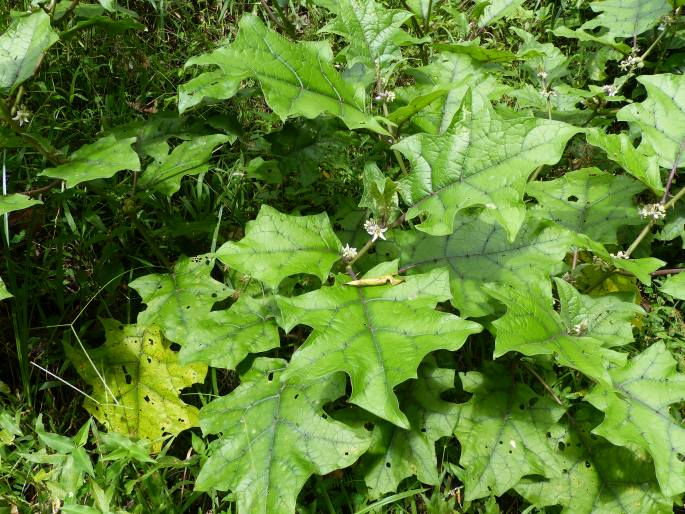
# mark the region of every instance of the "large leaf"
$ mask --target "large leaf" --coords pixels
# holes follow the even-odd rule
[[[342,245],[335,234],[325,213],[308,216],[292,216],[283,214],[268,206],[263,205],[256,219],[247,224],[244,238],[238,242],[228,242],[218,249],[216,254],[224,263],[256,278],[272,288],[276,288],[284,277],[301,273],[313,274],[324,281],[333,264],[339,259]]]
[[[47,49],[57,42],[59,38],[57,32],[51,27],[50,18],[43,10],[39,10],[27,16],[20,17],[13,22],[5,33],[0,36],[0,92],[8,93],[33,75],[40,64]]]
[[[657,25],[662,17],[670,13],[671,7],[668,0],[601,0],[589,4],[593,11],[602,13],[593,19],[583,24],[581,28],[591,30],[601,26],[607,28],[610,35],[616,37],[632,37],[640,34]]]
[[[350,465],[367,449],[370,439],[363,429],[353,429],[340,422],[328,418],[322,406],[344,395],[346,382],[341,374],[331,375],[327,379],[303,384],[294,384],[282,380],[282,372],[287,363],[279,359],[258,358],[249,371],[241,377],[241,384],[228,395],[213,401],[201,410],[200,423],[204,434],[219,434],[218,438],[210,445],[210,458],[204,463],[195,485],[197,490],[206,491],[212,488],[233,491],[236,497],[239,514],[294,514],[297,495],[309,477],[314,474],[322,475]]]
[[[494,311],[491,298],[482,287],[483,282],[501,283],[524,289],[529,285],[534,285],[541,290],[551,292],[549,278],[561,263],[572,244],[571,236],[564,230],[543,222],[528,218],[513,242],[509,242],[505,230],[487,210],[479,214],[460,215],[453,234],[445,237],[437,237],[415,231],[394,232],[393,236],[400,252],[400,265],[411,273],[422,272],[439,267],[447,267],[449,271],[453,305],[466,317],[484,316]]]
[[[175,435],[186,429],[198,425],[198,409],[181,401],[178,395],[181,390],[204,380],[207,368],[203,365],[181,365],[178,360],[178,354],[170,349],[170,341],[166,340],[157,326],[124,325],[112,319],[104,319],[103,323],[106,335],[106,344],[88,351],[88,357],[79,349],[65,344],[67,356],[83,379],[93,388],[92,398],[84,401],[85,408],[109,429],[136,438],[144,438],[152,441],[154,452],[159,450],[166,435]]]
[[[439,368],[431,360],[421,364],[418,371],[418,380],[407,382],[398,393],[402,404],[406,406],[406,413],[411,426],[408,430],[402,429],[383,421],[375,423],[374,433],[377,438],[361,462],[365,469],[365,481],[373,496],[395,491],[402,480],[413,475],[422,483],[437,485],[440,478],[437,467],[437,458],[435,450],[435,443],[438,439],[452,435],[458,416],[459,406],[441,399],[440,394],[454,387],[454,370]]]
[[[241,78],[229,78],[222,70],[216,70],[202,73],[189,81],[179,86],[178,91],[178,109],[181,114],[192,107],[203,102],[210,103],[228,99],[234,96],[239,89],[241,84]]]
[[[139,187],[153,189],[169,196],[178,191],[183,177],[189,175],[196,175],[207,171],[209,167],[208,161],[217,147],[229,140],[229,136],[220,134],[205,136],[198,136],[180,144],[167,156],[160,162],[154,162],[148,166],[140,178]]]
[[[525,192],[537,199],[539,205],[531,211],[544,219],[551,219],[574,232],[584,234],[593,240],[605,244],[617,244],[616,232],[620,227],[628,225],[643,225],[644,221],[640,216],[633,199],[635,195],[645,189],[644,185],[629,177],[612,175],[595,168],[586,168],[566,173],[562,178],[549,181],[538,181],[529,183]]]
[[[607,153],[607,157],[620,165],[623,169],[634,177],[642,182],[657,194],[662,194],[664,190],[664,186],[662,185],[656,156],[647,156],[637,150],[630,141],[629,137],[625,133],[615,134],[608,134],[601,130],[594,130],[587,133],[587,141],[592,145],[599,147]]]
[[[388,9],[372,0],[338,0],[336,7],[336,18],[321,30],[343,36],[350,44],[344,51],[349,68],[358,63],[364,66],[371,82],[374,80],[377,73],[386,79],[394,64],[402,58],[400,45],[409,43],[415,40],[410,35],[402,30],[402,25],[413,15],[409,12],[396,9]]]
[[[184,325],[178,335],[178,342],[182,345],[180,355],[181,362],[202,362],[214,367],[233,369],[250,353],[260,353],[278,347],[280,342],[272,298],[256,299],[242,295],[239,300],[228,309],[206,313],[195,317],[193,324]]]
[[[448,235],[453,232],[455,215],[462,209],[475,205],[493,206],[494,215],[505,228],[510,240],[514,239],[524,219],[525,208],[522,200],[527,178],[536,167],[557,162],[569,138],[580,130],[564,123],[521,115],[499,115],[491,106],[488,99],[472,90],[470,110],[459,123],[442,136],[419,134],[403,139],[393,147],[403,153],[412,164],[413,171],[403,182],[403,198],[411,206],[407,213],[407,220],[423,214],[426,218],[415,228],[434,235]]]
[[[561,505],[563,514],[632,514],[636,512],[652,514],[665,514],[673,512],[672,500],[662,494],[656,481],[651,460],[626,448],[617,447],[589,433],[597,423],[597,412],[587,406],[571,418],[549,429],[547,436],[548,447],[555,457],[557,469],[561,469],[561,474],[545,479],[526,477],[516,486],[515,490],[537,507]]]
[[[148,326],[154,323],[159,326],[166,337],[174,342],[181,343],[181,335],[197,327],[197,319],[209,313],[214,303],[225,299],[232,293],[231,289],[210,277],[215,261],[206,255],[191,258],[182,257],[176,264],[172,273],[146,275],[133,281],[128,285],[139,293],[147,308],[138,315],[138,323],[143,326]]]
[[[307,118],[314,118],[325,112],[341,118],[349,128],[365,128],[379,132],[386,133],[373,116],[366,113],[362,96],[338,74],[331,62],[332,57],[330,48],[308,42],[292,43],[264,25],[257,17],[251,14],[244,14],[239,23],[239,34],[232,43],[205,54],[190,59],[186,65],[217,65],[224,74],[224,80],[232,82],[254,77],[261,85],[266,101],[276,114],[284,120],[290,116],[303,116]]]
[[[114,175],[117,171],[124,170],[140,171],[140,162],[138,156],[130,146],[136,141],[136,137],[118,139],[113,135],[109,135],[91,144],[83,146],[71,154],[67,162],[57,167],[43,170],[39,175],[62,179],[66,182],[67,187],[73,187],[83,182],[103,178],[108,178]]]
[[[564,409],[549,398],[536,395],[527,385],[514,382],[514,376],[500,364],[485,364],[484,373],[476,372],[460,373],[464,390],[473,394],[472,399],[460,406],[459,417],[455,432],[462,449],[460,464],[464,469],[465,497],[467,501],[495,494],[499,496],[518,483],[523,476],[534,474],[553,478],[561,473],[546,440],[546,431],[564,414]]]
[[[494,356],[498,357],[510,351],[516,351],[526,356],[543,355],[553,355],[560,365],[571,367],[600,382],[608,383],[610,379],[607,370],[609,364],[620,365],[625,362],[625,355],[605,348],[601,340],[591,337],[583,326],[567,326],[563,318],[552,309],[552,298],[533,288],[525,290],[512,288],[508,286],[487,288],[493,296],[506,305],[507,311],[505,315],[493,322],[496,332],[496,339]]]
[[[639,128],[642,134],[642,140],[639,149],[648,155],[654,153],[658,157],[659,165],[670,169],[675,163],[677,167],[685,167],[685,75],[662,74],[658,75],[641,76],[636,79],[647,89],[648,98],[641,103],[634,103],[624,107],[616,115],[618,120],[630,122]]]
[[[682,272],[675,275],[668,277],[663,283],[659,289],[661,293],[664,293],[681,300],[685,300],[685,273]]]
[[[283,328],[288,331],[298,324],[306,324],[314,329],[303,346],[296,351],[286,372],[288,379],[316,380],[336,371],[344,371],[350,375],[352,386],[351,402],[400,427],[409,429],[411,425],[405,414],[401,411],[393,387],[415,376],[420,361],[430,352],[439,349],[455,350],[461,347],[468,336],[481,330],[479,325],[450,314],[434,310],[437,303],[450,299],[447,270],[436,270],[429,273],[407,277],[401,284],[366,287],[353,287],[340,282],[294,298],[278,298],[283,320]],[[365,277],[393,274],[397,271],[395,260],[394,265],[382,264],[370,271]],[[384,273],[377,273],[383,267]]]
[[[566,326],[574,331],[601,341],[605,347],[613,347],[628,344],[633,341],[633,322],[638,315],[645,315],[644,310],[638,305],[622,298],[620,294],[608,294],[597,297],[593,297],[579,293],[573,286],[563,280],[555,278],[560,305],[560,315]]]
[[[632,359],[624,367],[610,369],[611,384],[597,384],[584,399],[605,413],[604,421],[592,432],[605,438],[614,444],[629,447],[635,444],[650,454],[653,458],[658,481],[664,494],[670,496],[682,493],[685,489],[685,464],[681,458],[685,451],[685,429],[680,421],[673,418],[670,412],[670,406],[685,401],[685,376],[676,371],[676,363],[662,342],[657,342]]]
[[[44,203],[42,201],[33,199],[26,195],[15,193],[16,194],[0,195],[0,217],[11,212],[25,209],[37,205]]]

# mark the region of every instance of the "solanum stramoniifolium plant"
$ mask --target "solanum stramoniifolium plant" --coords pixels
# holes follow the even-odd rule
[[[680,464],[684,437],[672,406],[684,401],[678,387],[684,379],[666,345],[636,337],[643,315],[640,289],[648,284],[658,295],[662,276],[677,273],[683,265],[683,254],[673,250],[685,235],[679,203],[685,192],[679,173],[685,165],[685,78],[675,65],[685,34],[680,2],[667,0],[592,1],[589,12],[542,1],[533,11],[517,0],[469,4],[410,2],[401,10],[374,0],[319,1],[317,11],[326,21],[309,41],[292,35],[292,26],[244,13],[233,36],[187,61],[186,70],[197,74],[178,88],[178,109],[186,116],[202,116],[229,106],[247,110],[257,94],[275,121],[265,137],[223,133],[215,122],[201,132],[158,129],[153,139],[143,131],[116,130],[54,162],[42,172],[71,188],[125,171],[142,172],[137,189],[172,199],[182,194],[182,183],[213,172],[214,155],[240,152],[280,172],[263,183],[286,192],[299,184],[291,159],[272,151],[280,119],[305,142],[317,138],[311,120],[322,120],[354,135],[349,153],[336,147],[336,155],[359,182],[358,197],[329,212],[313,212],[304,204],[293,210],[273,196],[244,227],[244,234],[194,258],[179,256],[173,270],[141,276],[130,284],[146,305],[134,325],[121,325],[127,346],[151,349],[120,364],[106,349],[120,339],[115,321],[107,320],[108,344],[89,353],[118,385],[109,387],[70,346],[74,363],[100,398],[139,412],[140,398],[185,414],[156,431],[145,416],[121,417],[116,408],[87,407],[110,428],[161,440],[194,424],[212,440],[196,485],[198,491],[232,491],[240,513],[293,513],[307,479],[341,468],[366,484],[370,498],[401,490],[411,478],[439,488],[447,475],[463,484],[466,501],[514,493],[534,507],[560,506],[564,512],[668,512],[685,487]],[[235,370],[240,384],[196,410],[178,397],[179,388],[202,380],[206,367]],[[47,52],[53,43],[49,17],[13,23],[12,28],[36,52]],[[35,64],[27,51],[15,72],[0,77],[8,101]],[[682,281],[675,277],[663,281],[665,299],[683,299]],[[28,207],[23,198],[5,195],[3,212]],[[16,37],[5,34],[0,45],[15,52]],[[334,180],[321,162],[319,182]],[[310,162],[318,150],[299,148]],[[629,476],[628,462],[641,476]]]

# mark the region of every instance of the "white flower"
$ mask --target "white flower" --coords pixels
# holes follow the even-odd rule
[[[664,205],[657,203],[655,204],[650,204],[646,205],[639,209],[639,213],[642,218],[646,218],[649,217],[655,220],[663,219],[666,215],[666,211]]]
[[[372,236],[372,242],[375,242],[378,238],[386,240],[384,233],[389,229],[380,226],[375,219],[371,218],[364,223],[364,228],[369,235]]]
[[[579,323],[575,325],[571,328],[568,331],[569,335],[581,336],[587,333],[588,327],[588,321],[585,319]]]
[[[22,104],[18,110],[17,110],[15,115],[11,120],[18,122],[19,126],[23,126],[23,124],[28,122],[30,118],[31,112],[27,109],[25,105]]]
[[[619,259],[628,259],[629,257],[627,253],[623,251],[619,251],[615,254],[611,253],[610,255],[612,258]]]
[[[618,91],[617,87],[614,85],[608,84],[603,86],[602,85],[602,89],[607,96],[616,96],[616,95]]]
[[[632,68],[642,62],[642,60],[639,56],[635,56],[631,55],[619,63],[619,66],[622,71],[626,71],[631,68]]]
[[[547,72],[544,71],[544,70],[538,72],[537,75],[541,80],[546,80],[548,76]]]
[[[541,92],[542,96],[546,98],[548,100],[552,98],[553,97],[557,96],[557,94],[553,89],[547,90],[543,89]]]
[[[383,100],[390,103],[394,101],[396,99],[396,95],[395,92],[391,91],[383,91],[378,94],[374,99],[377,101]]]
[[[343,260],[348,262],[353,260],[357,255],[357,249],[349,246],[349,244],[346,244],[342,251],[342,256]]]

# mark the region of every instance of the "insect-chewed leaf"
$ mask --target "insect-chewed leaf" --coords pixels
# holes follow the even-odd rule
[[[256,278],[275,289],[286,276],[302,273],[312,274],[324,281],[334,263],[339,260],[342,246],[334,232],[326,214],[303,216],[292,216],[283,214],[268,206],[263,205],[256,219],[247,223],[245,236],[240,242],[227,242],[217,250],[216,255],[224,263]]]
[[[143,326],[154,324],[160,326],[166,338],[183,345],[183,335],[197,327],[197,320],[210,312],[214,303],[225,299],[233,292],[227,286],[211,277],[211,273],[215,260],[209,256],[198,256],[193,258],[182,257],[175,265],[172,273],[146,275],[135,280],[128,285],[139,293],[147,308],[138,315],[138,323]]]
[[[33,199],[28,196],[23,194],[15,193],[16,194],[2,195],[0,197],[0,216],[16,211],[25,209],[43,203],[42,201]]]
[[[198,409],[183,402],[177,397],[181,389],[203,381],[207,370],[205,365],[181,365],[178,360],[178,354],[170,349],[170,341],[166,340],[157,326],[124,325],[111,318],[103,320],[107,340],[104,345],[88,351],[89,358],[80,350],[66,344],[65,349],[68,357],[84,380],[93,388],[92,396],[98,403],[86,398],[84,405],[89,412],[111,430],[136,438],[144,438],[152,441],[154,451],[160,450],[165,434],[175,435],[186,429],[198,425]],[[97,371],[93,368],[91,361],[97,367]]]
[[[602,13],[593,19],[583,24],[581,29],[590,30],[600,27],[606,27],[610,35],[616,37],[630,37],[638,35],[657,25],[660,19],[671,11],[671,6],[667,0],[602,0],[593,2],[589,4],[593,11]]]
[[[370,287],[348,287],[340,283],[292,298],[278,297],[278,303],[282,316],[283,328],[288,331],[298,324],[306,324],[314,329],[303,346],[294,354],[285,376],[289,379],[316,380],[336,371],[344,371],[350,375],[352,386],[351,402],[402,428],[411,428],[408,419],[401,410],[393,388],[408,379],[416,377],[416,371],[421,361],[429,352],[439,349],[455,350],[461,347],[468,336],[481,330],[480,325],[460,318],[452,314],[435,311],[436,303],[450,299],[447,270],[435,270],[428,273],[407,277],[402,284]],[[372,278],[375,274],[372,269],[365,278]],[[375,267],[388,269],[385,263]]]
[[[644,154],[656,154],[662,167],[671,168],[675,163],[677,167],[685,167],[685,75],[662,74],[637,77],[638,81],[643,84],[648,94],[648,98],[640,103],[633,103],[622,108],[616,115],[618,120],[626,121],[639,127],[642,134],[640,149],[645,145]]]
[[[672,501],[662,494],[654,476],[653,463],[645,455],[610,444],[605,439],[589,434],[597,422],[597,412],[588,406],[575,413],[573,422],[562,420],[547,431],[547,443],[556,460],[556,467],[562,473],[546,479],[524,478],[515,486],[516,491],[537,507],[561,505],[563,514],[631,514],[636,512],[652,514],[665,514],[673,512]]]
[[[407,213],[407,220],[424,213],[425,219],[416,228],[433,235],[448,235],[453,233],[455,215],[461,210],[474,205],[492,206],[496,219],[506,230],[510,240],[514,239],[525,218],[523,195],[527,178],[536,167],[545,164],[553,164],[558,161],[568,140],[581,129],[560,122],[535,118],[527,115],[510,115],[502,116],[495,111],[486,97],[472,89],[468,113],[445,134],[437,136],[418,134],[402,140],[393,147],[403,153],[411,162],[413,170],[400,187],[404,200],[411,206]]]
[[[593,432],[620,446],[637,445],[651,455],[654,461],[658,481],[664,494],[670,497],[685,491],[685,463],[681,460],[685,450],[685,428],[668,412],[671,405],[685,401],[685,375],[676,372],[676,363],[662,342],[657,342],[632,359],[624,367],[608,370],[612,381],[608,384],[598,384],[584,399],[606,414],[604,420]]]
[[[373,116],[365,112],[363,96],[358,94],[338,73],[331,62],[331,49],[322,44],[316,45],[310,42],[292,43],[264,25],[256,15],[244,14],[239,23],[239,33],[234,41],[211,52],[190,59],[186,65],[217,65],[224,74],[225,79],[231,83],[252,77],[260,83],[266,101],[276,114],[284,120],[290,116],[298,115],[311,118],[327,113],[341,118],[350,129],[365,128],[381,133],[387,133]],[[226,96],[231,91],[224,91],[222,96]],[[202,88],[198,94],[206,94]]]
[[[402,268],[409,268],[410,272],[422,272],[439,267],[448,266],[453,305],[466,317],[483,316],[494,312],[493,302],[481,285],[485,282],[501,283],[524,289],[531,284],[543,291],[551,292],[549,276],[562,262],[573,241],[565,230],[528,217],[513,242],[509,242],[505,229],[486,210],[480,214],[471,214],[458,217],[453,235],[438,237],[413,231],[391,232],[400,251],[400,264]],[[381,253],[384,245],[380,245]]]
[[[184,325],[178,341],[182,345],[180,355],[181,362],[202,362],[214,367],[233,369],[250,353],[259,353],[278,347],[280,342],[274,311],[273,298],[254,299],[248,296],[241,296],[239,300],[228,309],[206,313],[195,318],[193,325]]]
[[[587,329],[582,323],[576,326],[567,326],[562,317],[552,309],[552,297],[532,287],[525,290],[513,288],[509,286],[487,287],[491,295],[503,303],[507,308],[506,314],[492,323],[496,329],[496,339],[494,357],[498,357],[510,351],[516,351],[528,356],[539,355],[554,355],[559,364],[573,368],[600,382],[611,383],[607,370],[609,364],[620,365],[625,362],[625,355],[605,348],[601,340],[587,335]]]
[[[500,495],[518,483],[523,476],[534,475],[553,477],[561,474],[546,440],[546,431],[564,414],[564,409],[549,398],[536,395],[527,385],[515,383],[507,369],[498,364],[491,364],[484,367],[485,373],[476,372],[460,373],[464,389],[474,394],[467,403],[460,405],[455,433],[462,447],[460,463],[464,470],[465,497],[467,501],[495,494]]]
[[[377,422],[374,429],[377,439],[360,462],[365,470],[365,481],[374,497],[395,491],[402,480],[413,475],[422,483],[437,485],[440,480],[435,449],[435,443],[439,438],[451,436],[458,418],[459,406],[441,399],[440,394],[454,387],[455,370],[438,368],[433,361],[427,360],[422,363],[418,371],[418,380],[405,383],[398,394],[403,405],[406,405],[406,413],[411,428],[405,430],[384,421]]]
[[[140,162],[137,154],[130,146],[136,141],[136,137],[118,139],[113,135],[109,135],[91,144],[83,146],[70,155],[67,162],[57,167],[43,170],[39,175],[61,179],[66,182],[67,187],[73,187],[83,182],[98,179],[112,177],[117,171],[124,170],[140,171]]]
[[[530,210],[544,219],[551,219],[568,229],[577,233],[585,234],[593,240],[605,244],[617,244],[616,232],[621,226],[632,225],[640,225],[644,223],[633,200],[634,196],[645,189],[644,185],[630,177],[612,175],[595,168],[587,168],[567,173],[559,179],[547,181],[538,181],[529,183],[525,192],[537,199],[539,205]]]
[[[213,401],[200,411],[200,423],[204,434],[218,434],[219,438],[210,444],[210,456],[202,468],[196,482],[196,489],[204,491],[214,488],[221,490],[232,490],[236,496],[239,514],[293,514],[298,493],[312,474],[323,475],[352,464],[366,451],[371,440],[363,428],[355,429],[329,418],[323,409],[323,405],[344,395],[345,383],[343,374],[330,375],[327,379],[298,385],[282,379],[286,362],[279,359],[257,358],[248,372],[241,377],[241,384],[228,395]]]
[[[40,9],[30,15],[17,18],[4,34],[0,35],[0,91],[6,94],[32,76],[42,61],[46,50],[58,41],[58,34],[51,26],[50,16]]]

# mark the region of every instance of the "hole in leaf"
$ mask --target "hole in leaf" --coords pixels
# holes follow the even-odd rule
[[[426,432],[426,428],[424,427],[425,428],[421,428],[421,432],[425,433]]]
[[[349,455],[349,452],[345,451],[347,452],[344,452],[344,455],[347,456]]]
[[[563,470],[562,468],[562,472],[565,474],[569,473],[568,472],[568,470],[564,468]]]
[[[374,427],[374,424],[370,422],[366,422],[364,425],[364,428],[368,431],[372,431]]]
[[[216,298],[218,296],[217,293],[212,293],[211,297],[214,298]]]
[[[180,351],[181,347],[178,343],[172,343],[169,347],[170,350],[174,352],[176,352]]]
[[[388,462],[386,462],[386,467],[389,468],[391,467],[391,464]]]
[[[569,201],[578,201],[578,197],[574,195],[570,195],[567,199]]]
[[[590,468],[591,466],[590,462],[586,460],[585,462],[585,466],[586,468]]]
[[[552,434],[549,432],[547,432],[546,435],[547,438],[551,438]]]
[[[273,375],[274,376],[273,372],[270,372],[267,377],[267,378],[270,383],[273,379]]]
[[[150,402],[150,399],[148,395],[147,394],[144,398],[145,402]]]
[[[150,357],[148,357],[146,358],[148,363],[151,364],[152,360]]]
[[[327,414],[323,414],[322,417],[324,419],[328,419],[328,415]]]
[[[129,385],[132,383],[132,378],[130,374],[126,374],[125,377],[126,384]]]
[[[564,443],[560,441],[558,444],[558,449],[563,452],[564,451],[566,447],[565,443]]]
[[[297,399],[299,397],[299,393],[297,394],[295,394],[294,399]]]

